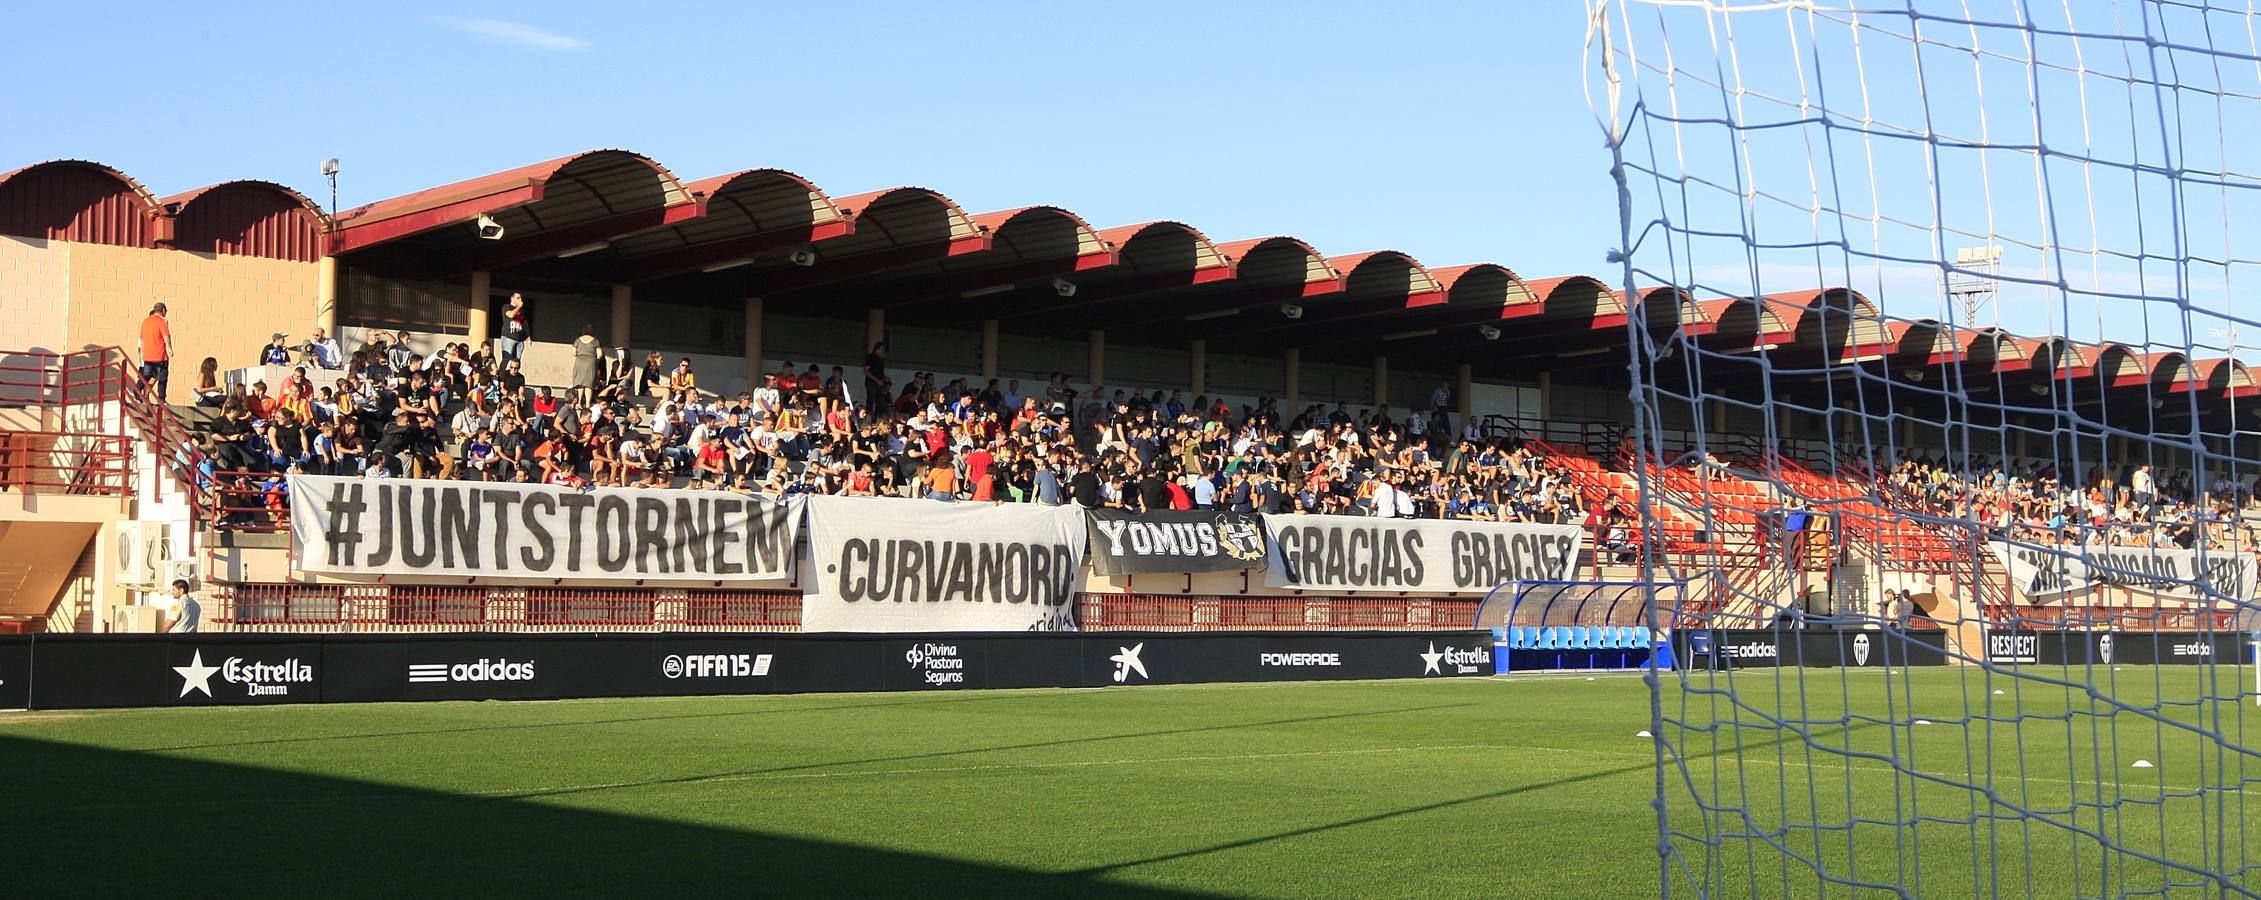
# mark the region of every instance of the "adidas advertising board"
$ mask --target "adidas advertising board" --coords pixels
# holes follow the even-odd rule
[[[1444,520],[1388,519],[1329,515],[1265,516],[1262,520],[1269,543],[1266,582],[1271,587],[1333,591],[1485,593],[1502,582],[1520,580],[1557,580],[1570,577],[1582,546],[1584,530],[1578,526]]]
[[[1086,510],[1092,568],[1099,575],[1233,571],[1264,567],[1267,548],[1264,529],[1256,514],[1200,510],[1132,512],[1103,508]]]
[[[1943,632],[1931,631],[1741,629],[1737,630],[1684,630],[1674,635],[1676,653],[1696,668],[1760,668],[1781,666],[1883,668],[1946,665]]]
[[[544,485],[367,479],[290,475],[292,562],[301,571],[343,575],[426,575],[695,582],[788,579],[802,516],[798,498],[781,500],[711,491],[598,489],[582,491]]]
[[[1080,583],[1087,535],[1081,508],[1008,504],[927,502],[915,515],[905,515],[899,499],[819,496],[807,499],[810,579],[803,601],[802,626],[806,632],[914,633],[996,631],[1075,631],[1074,597]]]
[[[58,636],[0,642],[0,693],[28,685],[28,708],[375,701],[549,699],[583,697],[935,690],[1044,687],[1129,688],[1150,684],[1476,676],[1494,672],[1489,633],[1460,631],[1392,633],[1016,633],[911,635],[685,634],[454,635],[188,636]]]

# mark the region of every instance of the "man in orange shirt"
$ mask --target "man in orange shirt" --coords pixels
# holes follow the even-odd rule
[[[169,380],[169,364],[173,349],[166,305],[160,301],[154,305],[151,311],[141,324],[137,349],[142,357],[141,376],[152,389],[159,402],[165,401]]]

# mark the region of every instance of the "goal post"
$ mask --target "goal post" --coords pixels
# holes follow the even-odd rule
[[[1667,627],[1707,653],[1652,677],[1660,892],[1669,896],[2132,897],[2261,895],[2261,701],[2261,606],[2261,324],[2250,296],[2261,274],[2261,8],[2241,0],[1860,4],[1844,0],[1587,0],[1586,81],[1620,211],[1610,275],[1628,352],[1622,366],[1580,380],[1624,386],[1632,430],[1614,466],[1643,496],[1640,581],[1698,586]],[[1539,587],[1540,609],[1581,601],[1577,589]],[[1828,529],[1789,529],[1784,513],[1817,513]]]

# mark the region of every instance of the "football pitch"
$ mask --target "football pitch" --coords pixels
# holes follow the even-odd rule
[[[1640,897],[1658,894],[1654,748],[1647,738],[1650,693],[1637,675],[969,692],[18,713],[0,719],[10,894],[520,895],[679,894],[687,890],[763,895]],[[1759,724],[1758,712],[1795,711],[1822,745],[1911,757],[1925,774],[1961,779],[1991,756],[1996,793],[2044,816],[2055,810],[2144,852],[2211,843],[2234,870],[2261,854],[2242,796],[2193,789],[2242,781],[2243,759],[2132,716],[2064,716],[2094,706],[2084,695],[1962,670],[1790,672],[1737,674],[1738,711],[1718,696],[1667,689],[1667,715]],[[1999,896],[2121,895],[2170,885],[2157,866],[2137,866],[1928,780],[1789,742],[1777,727],[1728,727],[1714,732],[1670,730],[1704,792],[1748,804],[1753,817],[1701,815],[1676,782],[1671,810],[1682,830],[1761,831],[1860,879],[1921,885],[1911,896],[1970,895],[1975,872],[2012,882]],[[1689,838],[1675,896],[1693,879],[1714,896],[1890,896],[1829,884],[1728,837],[1714,854]],[[2127,668],[2117,696],[2195,697],[2201,669]],[[2172,708],[2236,735],[2244,707],[2231,701]],[[1896,820],[1914,811],[1931,818],[1918,836],[1852,819]],[[1991,710],[1995,725],[1960,721]]]

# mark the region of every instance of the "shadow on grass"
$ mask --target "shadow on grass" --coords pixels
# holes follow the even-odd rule
[[[72,896],[257,894],[275,896],[621,895],[719,891],[734,895],[1187,897],[1193,894],[1112,883],[1095,873],[1050,874],[823,841],[590,811],[519,800],[474,797],[328,777],[0,736],[0,769],[11,773],[0,829],[0,847],[7,848],[7,892],[16,896]],[[930,823],[874,821],[870,834],[876,844],[896,829],[947,827]]]

